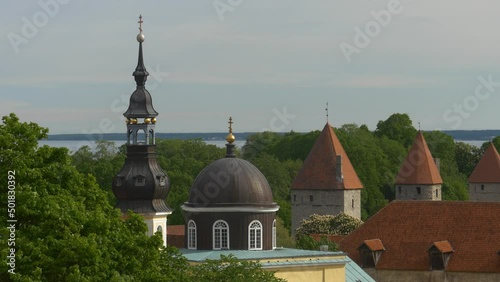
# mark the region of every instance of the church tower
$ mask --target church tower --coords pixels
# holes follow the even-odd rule
[[[468,180],[469,184],[469,197],[471,201],[500,201],[500,156],[493,143],[490,143],[484,154],[472,173],[471,174]]]
[[[295,230],[299,227],[302,220],[313,214],[328,215],[335,215],[342,212],[358,219],[361,219],[361,190],[363,186],[354,169],[343,147],[335,133],[331,125],[327,123],[316,141],[293,182],[291,188],[292,232],[295,235]]]
[[[434,160],[431,154],[424,137],[421,131],[419,131],[413,144],[409,152],[400,169],[395,181],[396,200],[426,200],[441,201],[442,195],[441,186],[443,182],[439,172],[437,161]]]
[[[139,16],[140,32],[136,37],[139,44],[138,65],[133,73],[136,83],[136,90],[131,94],[129,107],[124,114],[127,125],[127,153],[125,163],[121,171],[116,175],[112,186],[114,194],[118,200],[117,206],[124,215],[130,210],[143,216],[148,228],[148,235],[151,236],[158,231],[162,233],[163,242],[166,247],[167,216],[171,213],[171,209],[166,205],[165,200],[170,188],[170,182],[168,177],[157,162],[155,139],[155,128],[157,113],[153,107],[151,95],[145,88],[145,83],[149,74],[144,66],[142,46],[145,38],[142,32],[142,16]]]

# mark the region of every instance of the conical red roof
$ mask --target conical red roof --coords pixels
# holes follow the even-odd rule
[[[484,154],[472,173],[469,178],[469,183],[500,183],[500,156],[493,143],[490,143]]]
[[[292,184],[292,189],[361,189],[363,186],[356,173],[346,153],[332,127],[327,123],[312,148]],[[343,179],[337,179],[337,155],[342,156],[342,169]]]
[[[404,161],[396,178],[395,184],[408,185],[416,185],[420,184],[425,185],[442,184],[443,182],[438,169],[430,152],[426,142],[422,133],[419,131],[415,140],[405,160]]]

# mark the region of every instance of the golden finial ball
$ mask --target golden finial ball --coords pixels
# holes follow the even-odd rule
[[[125,122],[127,123],[125,124],[130,124],[130,119],[127,118]]]
[[[151,118],[145,118],[144,121],[145,124],[150,124],[151,122]]]
[[[137,124],[137,119],[136,118],[132,118],[130,122],[132,123],[130,124]]]
[[[157,120],[155,116],[154,118],[151,119],[151,121],[154,125],[155,124]]]
[[[144,34],[141,32],[141,33],[137,35],[137,41],[140,42],[144,42],[145,38]]]
[[[233,143],[235,140],[235,136],[231,133],[229,133],[226,138],[226,141],[230,143]]]

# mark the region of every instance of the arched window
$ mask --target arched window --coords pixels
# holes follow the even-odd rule
[[[160,224],[157,228],[157,231],[155,232],[160,232],[161,235],[163,235],[163,232],[162,227]]]
[[[229,249],[229,228],[228,223],[222,220],[219,220],[214,223],[213,228],[213,250]]]
[[[146,138],[147,140],[147,135],[143,129],[138,129],[136,133],[136,144],[140,144],[147,145]]]
[[[276,220],[274,220],[272,226],[272,247],[274,250],[277,246],[276,235]]]
[[[194,221],[192,220],[191,219],[188,223],[188,249],[195,249],[197,248],[196,229],[196,225]]]
[[[249,228],[249,250],[262,250],[262,226],[260,222],[256,220],[250,223]]]

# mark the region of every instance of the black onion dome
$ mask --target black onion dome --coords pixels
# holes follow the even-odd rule
[[[128,110],[123,114],[127,118],[143,118],[154,117],[158,116],[158,114],[153,107],[152,99],[150,93],[146,90],[144,86],[138,86],[131,96]]]
[[[249,162],[241,159],[227,156],[228,157],[217,160],[206,167],[197,177],[190,191],[189,201],[185,205],[189,207],[231,207],[235,206],[272,207],[278,207],[273,200],[272,193],[268,182],[262,173],[253,165]]]

